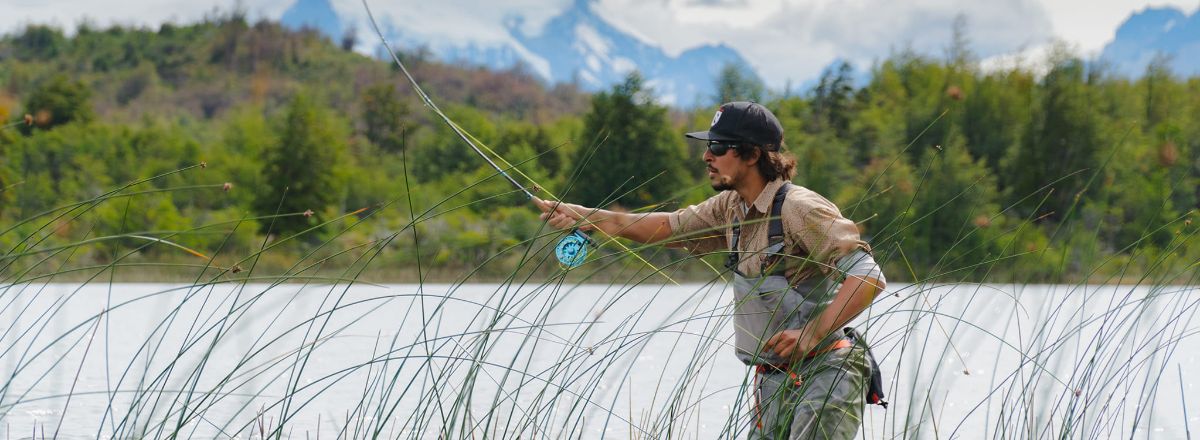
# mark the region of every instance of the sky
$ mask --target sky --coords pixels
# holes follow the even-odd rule
[[[953,20],[963,16],[972,49],[984,59],[1020,53],[1035,54],[1055,40],[1065,42],[1085,56],[1098,53],[1130,14],[1150,6],[1173,6],[1190,15],[1200,9],[1199,0],[695,0],[368,0],[376,14],[410,36],[440,44],[496,44],[512,41],[504,26],[519,15],[524,32],[536,35],[542,24],[574,3],[588,1],[596,12],[617,27],[674,55],[698,45],[722,43],[737,49],[772,87],[810,80],[836,59],[846,60],[862,68],[899,50],[913,49],[923,53],[940,54],[949,43]],[[15,32],[28,23],[50,23],[69,30],[85,19],[100,27],[115,23],[154,26],[164,21],[191,22],[217,10],[227,11],[240,4],[252,17],[278,18],[295,0],[0,0],[0,32]],[[329,0],[343,18],[361,19],[364,15],[361,0]],[[373,39],[366,29],[360,29],[362,42]]]

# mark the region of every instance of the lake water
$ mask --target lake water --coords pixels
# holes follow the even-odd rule
[[[723,285],[336,285],[224,285],[96,284],[24,284],[0,288],[0,435],[4,438],[259,438],[276,430],[285,438],[441,437],[558,438],[691,438],[744,437],[752,403],[742,391],[751,376],[731,353],[730,294]],[[866,333],[881,364],[890,407],[868,407],[860,438],[1086,437],[1185,438],[1200,426],[1200,397],[1197,393],[1200,286],[894,285],[854,324]]]

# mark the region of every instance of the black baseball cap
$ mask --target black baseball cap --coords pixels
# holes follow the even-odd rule
[[[687,137],[695,139],[711,141],[740,142],[763,146],[770,146],[774,149],[779,149],[783,139],[783,130],[780,122],[770,110],[758,103],[741,101],[722,104],[714,116],[710,129],[706,131],[687,133]]]

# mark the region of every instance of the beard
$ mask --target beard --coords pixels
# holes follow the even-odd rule
[[[722,191],[733,190],[734,188],[732,180],[724,176],[718,176],[716,180],[711,182],[711,185],[714,190],[720,192]]]

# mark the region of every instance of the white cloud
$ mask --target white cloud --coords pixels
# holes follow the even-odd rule
[[[923,53],[939,54],[950,40],[954,18],[962,13],[967,19],[969,36],[975,49],[988,56],[1043,42],[1050,37],[1050,22],[1037,0],[968,1],[944,0],[921,0],[913,2],[897,2],[889,0],[746,0],[740,2],[697,2],[686,0],[648,2],[637,0],[602,0],[599,8],[602,14],[623,29],[635,29],[660,45],[669,53],[676,54],[699,44],[724,42],[742,53],[773,87],[780,87],[790,80],[798,82],[815,77],[830,63],[837,59],[846,59],[863,68],[895,51],[911,47]],[[749,3],[750,9],[737,9],[739,3]]]

